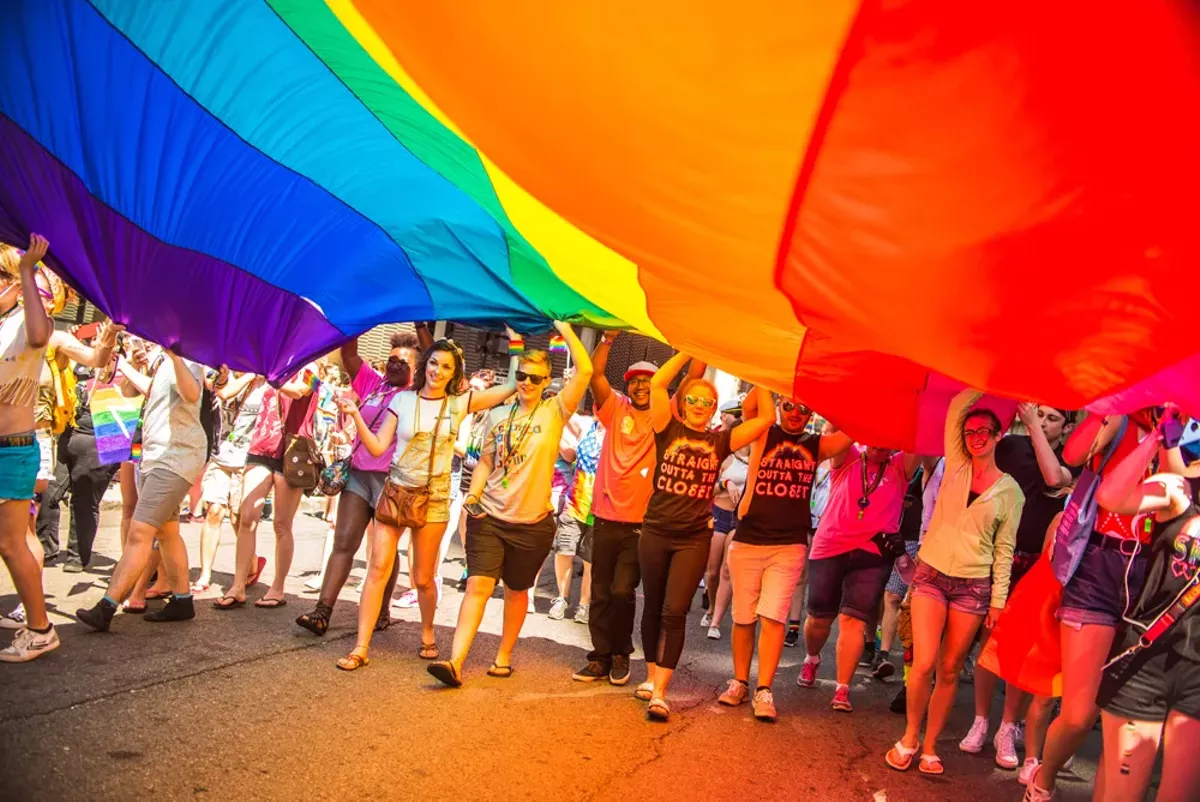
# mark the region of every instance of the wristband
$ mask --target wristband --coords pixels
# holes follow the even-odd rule
[[[568,350],[565,339],[562,335],[556,333],[549,338],[549,351],[552,353],[566,353]]]
[[[525,350],[524,338],[518,335],[509,339],[509,356],[518,356],[524,354]]]

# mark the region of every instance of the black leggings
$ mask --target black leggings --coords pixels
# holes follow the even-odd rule
[[[89,564],[99,523],[100,505],[106,490],[119,469],[119,464],[99,465],[95,434],[80,432],[69,428],[59,437],[57,451],[58,463],[54,479],[43,499],[37,522],[38,535],[48,554],[57,553],[59,543],[59,504],[69,491],[71,503],[71,514],[66,555],[69,560],[77,560],[85,566]]]
[[[712,530],[707,528],[683,535],[662,534],[644,524],[638,547],[644,598],[644,606],[641,624],[642,642],[647,661],[671,670],[676,668],[683,648],[687,613],[707,567]]]

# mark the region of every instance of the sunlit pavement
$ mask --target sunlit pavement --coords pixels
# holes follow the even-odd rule
[[[882,756],[903,731],[903,718],[886,710],[900,680],[879,684],[860,672],[852,692],[854,714],[832,712],[833,642],[827,647],[817,689],[800,689],[794,683],[804,649],[787,649],[775,688],[780,721],[773,725],[754,721],[748,707],[725,709],[714,701],[730,672],[728,618],[721,642],[705,639],[695,604],[682,663],[671,689],[672,718],[668,724],[650,723],[631,689],[645,674],[640,658],[634,662],[633,682],[625,688],[571,682],[571,672],[582,665],[588,639],[585,625],[546,619],[554,582],[548,561],[538,592],[538,615],[529,617],[507,681],[483,675],[496,650],[501,602],[493,601],[467,667],[463,690],[442,689],[428,676],[418,652],[417,610],[392,610],[401,621],[374,639],[370,665],[350,675],[333,665],[353,644],[360,559],[323,639],[298,629],[292,619],[311,608],[316,594],[300,592],[320,560],[325,524],[306,514],[296,520],[296,551],[285,609],[215,611],[208,597],[198,600],[194,622],[152,625],[133,615],[118,615],[109,634],[96,634],[64,616],[97,601],[118,551],[117,511],[105,511],[93,567],[80,575],[49,566],[44,582],[63,643],[58,651],[26,665],[0,665],[0,800],[473,798],[564,800],[613,799],[1020,800],[1015,773],[995,768],[990,744],[981,756],[963,755],[956,746],[972,720],[970,686],[964,686],[940,750],[947,772],[940,778],[895,773]],[[460,596],[453,587],[463,565],[457,543],[445,567],[445,596],[438,614],[440,646],[448,653]],[[1088,800],[1100,740],[1095,732],[1060,789],[1059,800]],[[233,563],[233,537],[227,523],[214,578],[227,583]],[[10,578],[0,574],[0,609],[7,611],[17,602]],[[269,521],[260,527],[259,552],[273,562],[273,534]],[[198,559],[199,525],[183,527],[193,562]],[[262,582],[250,591],[251,601],[266,592]]]

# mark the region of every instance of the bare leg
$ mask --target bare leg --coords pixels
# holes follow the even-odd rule
[[[436,582],[440,583],[438,576],[439,559],[446,529],[446,523],[429,523],[412,533],[414,561],[412,581],[417,593],[421,616],[421,643],[431,644],[436,642],[434,622],[438,601]]]
[[[758,686],[768,687],[772,685],[783,649],[786,626],[784,622],[776,621],[769,618],[760,618],[760,631],[758,641]]]
[[[1133,721],[1104,712],[1101,716],[1103,724],[1104,745],[1103,756],[1099,770],[1104,776],[1097,776],[1093,801],[1098,802],[1120,802],[1143,799],[1148,788],[1164,727],[1163,722]],[[1164,789],[1160,787],[1158,798],[1164,800],[1193,798],[1197,789],[1193,786],[1190,793],[1183,796],[1164,795]],[[1164,760],[1163,780],[1167,780]]]
[[[44,629],[50,625],[41,580],[41,568],[26,542],[29,514],[28,500],[14,500],[0,503],[0,555],[8,570],[25,610],[27,624],[34,629]]]
[[[201,532],[200,545],[200,573],[197,580],[197,585],[211,585],[211,575],[216,552],[220,544],[223,522],[227,509],[223,504],[212,503],[206,508],[205,519]]]
[[[555,553],[554,560],[557,587],[559,597],[569,600],[572,576],[574,567],[574,554],[561,554]]]
[[[896,636],[898,618],[902,596],[889,592],[885,592],[884,599],[884,607],[882,619],[881,650],[885,652],[890,652]]]
[[[1177,800],[1192,800],[1200,798],[1200,760],[1196,760],[1197,746],[1200,741],[1200,721],[1177,711],[1170,711],[1163,730],[1164,746],[1164,764],[1157,797],[1162,802],[1173,802]]]
[[[923,754],[935,756],[937,740],[944,728],[955,699],[959,674],[967,654],[974,642],[975,636],[984,617],[949,609],[938,663],[935,683],[929,704],[923,748]]]
[[[479,576],[468,577],[466,591],[461,605],[454,635],[451,660],[456,669],[460,672],[479,628],[488,602],[495,588],[497,580],[489,577]]]
[[[519,591],[506,587],[504,599],[504,615],[501,642],[497,652],[495,662],[497,666],[511,666],[511,654],[517,643],[528,610],[528,589]]]
[[[123,550],[125,544],[132,518],[137,505],[138,495],[135,475],[136,469],[134,464],[130,462],[120,464],[119,473],[119,481],[122,499],[122,516],[120,526],[120,541]]]
[[[263,598],[268,599],[281,599],[285,597],[284,584],[292,563],[294,552],[293,523],[303,497],[303,491],[288,485],[282,474],[275,474],[274,479],[275,500],[273,522],[276,539],[276,556],[274,577],[271,586]]]
[[[1053,711],[1053,699],[1048,697],[1034,697],[1027,714],[1025,737],[1026,742],[1025,753],[1025,758],[1034,758],[1041,761],[1046,737]]]
[[[150,564],[154,541],[157,534],[157,528],[148,523],[136,520],[131,523],[124,552],[114,571],[108,587],[108,596],[118,604],[129,597],[140,577],[144,576]]]
[[[756,623],[738,624],[735,620],[731,637],[731,645],[734,669],[734,678],[748,684],[749,675],[753,657]],[[760,653],[760,674],[762,657]]]
[[[667,668],[660,665],[655,665],[653,676],[653,691],[652,698],[659,699],[665,699],[668,686],[675,670]]]
[[[827,642],[831,632],[833,620],[816,617],[810,614],[806,619],[804,625],[804,636],[807,655],[812,658],[819,658],[821,652]]]
[[[375,625],[378,620],[386,586],[392,571],[397,552],[396,545],[400,535],[399,531],[389,526],[378,524],[374,528],[372,537],[376,542],[359,602],[357,639],[354,651],[366,657]]]
[[[1061,623],[1063,662],[1063,693],[1061,714],[1050,724],[1043,749],[1044,761],[1034,782],[1041,788],[1048,791],[1054,791],[1057,776],[1063,766],[1082,744],[1091,730],[1099,713],[1096,698],[1102,676],[1102,668],[1111,646],[1115,631],[1112,627],[1085,624],[1078,630]]]
[[[926,715],[933,689],[932,683],[943,634],[947,621],[947,606],[939,601],[920,595],[914,595],[910,601],[913,636],[913,660],[906,683],[907,715],[905,733],[901,740],[902,745],[910,749],[917,749],[922,724]]]
[[[179,595],[189,594],[189,574],[187,549],[179,531],[179,525],[177,517],[166,522],[157,533],[162,568],[160,572],[160,583],[165,581],[167,589],[172,593]]]
[[[580,598],[579,605],[586,607],[590,607],[591,595],[591,580],[592,564],[588,561],[583,561],[583,574],[581,582]]]
[[[717,590],[720,584],[721,570],[725,553],[725,542],[727,538],[727,533],[714,533],[711,539],[708,563],[705,574],[705,592],[708,597],[710,611],[715,608],[717,601]]]
[[[731,605],[733,589],[728,562],[728,547],[733,541],[732,536],[726,538],[725,553],[719,572],[720,578],[716,594],[716,599],[712,614],[712,625],[719,628],[727,611]]]
[[[244,601],[246,597],[246,585],[255,566],[257,550],[257,532],[266,498],[274,483],[273,474],[270,468],[262,465],[253,464],[246,467],[243,479],[243,499],[238,520],[234,579],[224,595]]]
[[[859,660],[864,650],[864,634],[866,630],[866,622],[845,614],[838,614],[839,632],[836,649],[836,664],[837,682],[842,685],[849,685],[852,680]]]

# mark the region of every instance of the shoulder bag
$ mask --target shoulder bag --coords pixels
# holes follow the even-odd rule
[[[385,525],[398,529],[408,528],[414,531],[421,528],[426,524],[436,449],[437,437],[449,398],[448,394],[444,398],[432,431],[427,479],[424,487],[407,487],[391,481],[386,482],[375,509],[375,520]],[[416,402],[418,421],[421,398],[417,395]],[[419,435],[419,430],[413,436]]]

